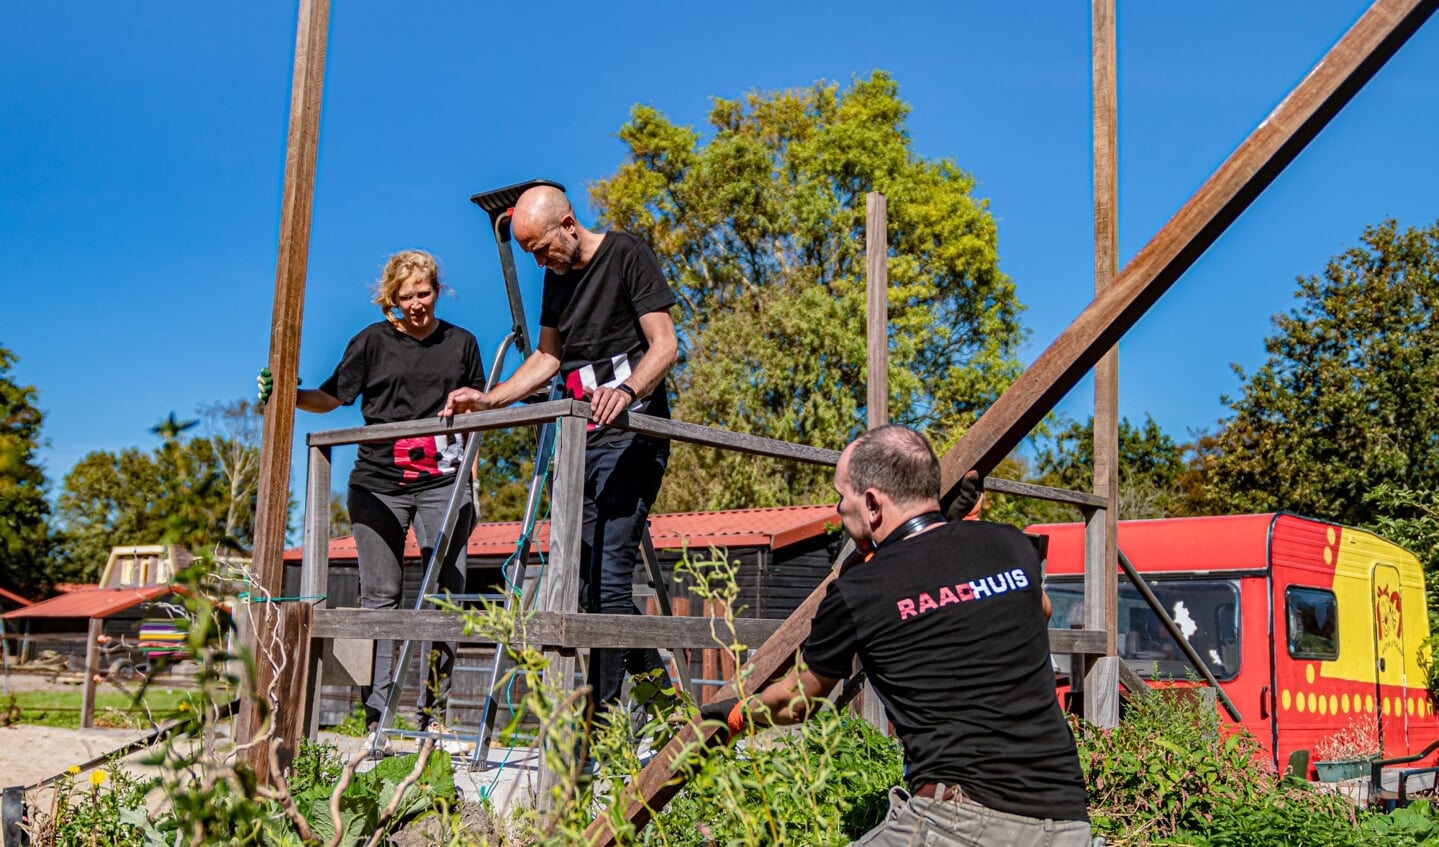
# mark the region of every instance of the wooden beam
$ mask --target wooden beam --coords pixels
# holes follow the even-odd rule
[[[258,593],[280,596],[283,579],[283,551],[289,499],[290,454],[293,439],[300,336],[309,245],[330,0],[301,0],[296,37],[290,117],[268,365],[274,379],[274,389],[265,413],[258,481],[252,581]],[[258,696],[244,698],[237,724],[237,743],[246,744],[264,730],[259,703],[274,682],[269,662],[258,662],[256,682]],[[245,759],[263,785],[269,778],[268,745],[255,743],[246,750]],[[250,648],[265,642],[270,634],[257,628],[251,635]]]
[[[101,675],[100,660],[100,637],[103,632],[104,619],[96,617],[88,620],[85,656],[85,674],[82,687],[82,698],[79,721],[80,728],[85,729],[93,728],[94,709],[96,696],[97,678]]]
[[[728,643],[727,633],[717,622],[705,617],[646,615],[641,616],[578,612],[536,611],[527,617],[524,629],[515,643],[543,649],[612,648],[652,647],[657,644],[688,649],[716,648]],[[315,610],[312,637],[325,639],[386,638],[485,644],[494,643],[481,636],[465,633],[462,619],[455,613],[437,610],[372,610],[347,608]],[[736,635],[742,644],[757,647],[778,630],[782,621],[773,619],[736,618]],[[482,611],[472,614],[483,619]]]
[[[1118,421],[1119,365],[1118,347],[1111,347],[1095,365],[1092,459],[1094,493],[1107,501],[1104,509],[1095,516],[1096,545],[1086,545],[1085,570],[1085,627],[1108,632],[1107,654],[1115,655],[1117,615],[1117,538],[1119,462]],[[1118,266],[1117,196],[1117,82],[1115,30],[1115,0],[1092,0],[1094,238],[1094,294],[1100,298],[1112,282]],[[1091,662],[1085,683],[1084,718],[1090,722],[1106,729],[1119,724],[1117,660]]]
[[[868,428],[873,429],[889,424],[888,406],[887,351],[888,345],[887,206],[885,194],[878,192],[868,192],[866,199],[867,334],[867,394]]]
[[[1439,0],[1377,0],[1311,71],[1122,270],[1105,293],[1090,303],[941,460],[945,506],[953,501],[961,475],[973,468],[986,474],[1008,455],[1049,411],[1263,191],[1439,6]]]
[[[306,442],[311,446],[334,446],[540,424],[568,415],[589,419],[590,404],[572,400],[556,400],[505,409],[457,415],[450,419],[434,418],[333,430],[311,434]],[[834,465],[840,452],[758,436],[736,433],[715,427],[641,415],[622,414],[612,425],[616,428],[659,437],[758,455],[816,464]]]
[[[1297,87],[1146,246],[1102,296],[1090,305],[941,460],[946,505],[953,499],[959,479],[970,469],[990,472],[1079,379],[1237,217],[1439,6],[1439,0],[1377,0]],[[686,743],[711,743],[715,732],[688,727],[662,751],[617,798],[627,819],[640,828],[683,787],[684,777],[673,772],[672,765]],[[833,572],[751,658],[749,684],[751,690],[787,670],[807,635],[809,623]],[[585,831],[591,847],[613,845],[616,834],[603,815]]]
[[[984,490],[1069,504],[1082,507],[1089,506],[1105,507],[1107,499],[1088,492],[1079,492],[1028,483],[990,477],[985,477],[983,484]]]
[[[585,471],[587,444],[586,417],[566,416],[557,421],[551,494],[552,516],[549,559],[537,599],[539,610],[543,612],[575,613],[579,607],[580,570],[582,566],[583,499],[586,482]],[[576,656],[574,650],[545,650],[548,664],[542,676],[545,687],[565,698],[575,691]],[[549,766],[549,757],[541,754],[538,763],[536,810],[548,811],[554,804],[554,790],[562,776]],[[565,757],[572,756],[580,747],[576,744],[559,751]],[[541,738],[541,745],[548,746],[553,738]]]

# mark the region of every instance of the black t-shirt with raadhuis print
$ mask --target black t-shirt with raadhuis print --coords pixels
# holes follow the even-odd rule
[[[626,380],[650,347],[638,320],[645,314],[667,310],[677,302],[651,249],[632,235],[616,231],[606,233],[592,259],[582,268],[563,274],[545,273],[539,325],[557,329],[562,345],[560,372],[568,395],[582,400],[597,387],[612,387]],[[636,399],[629,411],[667,419],[670,415],[665,384],[664,379],[648,395]],[[591,427],[589,445],[597,446],[625,441],[633,435],[623,430]]]
[[[869,561],[850,567],[832,582],[815,615],[802,657],[815,674],[838,679],[848,677],[856,653],[880,696],[905,752],[906,782],[912,789],[934,781],[959,786],[976,802],[996,810],[1036,818],[1087,820],[1086,794],[1073,735],[1057,700],[1042,602],[1040,559],[1031,541],[1011,526],[962,520],[881,547]]]
[[[440,319],[431,334],[420,341],[397,330],[386,320],[368,326],[351,339],[338,366],[319,388],[348,406],[359,399],[365,424],[401,422],[433,417],[441,410],[450,391],[463,387],[484,389],[484,368],[475,338],[470,332]],[[374,492],[390,494],[428,489],[452,481],[463,456],[464,437],[440,435],[361,444],[349,482]]]

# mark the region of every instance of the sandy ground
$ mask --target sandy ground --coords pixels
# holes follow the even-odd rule
[[[0,787],[30,786],[64,772],[69,767],[89,763],[149,734],[145,730],[122,729],[72,730],[22,724],[0,728]],[[468,800],[488,799],[493,806],[504,809],[515,803],[529,804],[535,776],[535,753],[526,747],[510,750],[499,748],[491,751],[489,767],[470,770],[468,752],[454,756],[456,783]],[[0,677],[0,698],[8,691],[43,689],[75,691],[78,684],[39,676],[12,674]],[[320,738],[338,748],[346,758],[359,750],[362,740],[322,731]],[[139,774],[155,773],[142,763],[149,751],[141,749],[122,759],[124,769]],[[413,749],[414,740],[397,738],[395,744],[402,752]],[[87,777],[83,774],[76,778],[82,781]]]

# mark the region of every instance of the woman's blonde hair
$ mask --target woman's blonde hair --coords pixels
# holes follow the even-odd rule
[[[438,263],[434,256],[427,252],[419,250],[409,250],[396,253],[387,260],[381,277],[375,284],[374,304],[378,306],[388,319],[394,319],[397,308],[396,297],[401,286],[404,282],[417,274],[423,275],[430,280],[437,296],[443,290]]]

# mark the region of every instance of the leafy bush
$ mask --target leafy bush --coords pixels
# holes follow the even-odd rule
[[[1292,845],[1365,845],[1382,843],[1359,822],[1369,816],[1340,795],[1315,790],[1302,781],[1281,779],[1251,736],[1222,727],[1212,704],[1179,688],[1128,703],[1121,725],[1109,731],[1078,722],[1076,736],[1089,790],[1090,815],[1095,834],[1104,836],[1112,847],[1158,844],[1191,844],[1206,847],[1288,847]]]

